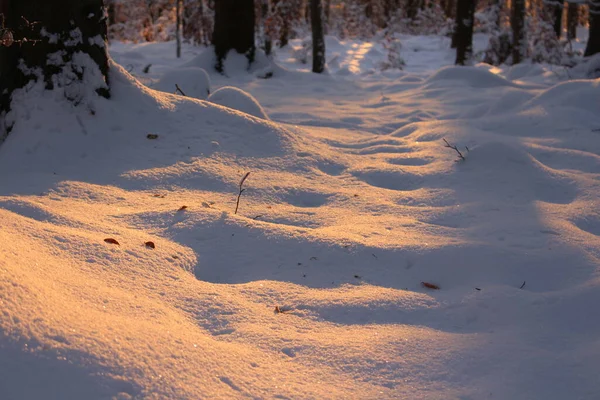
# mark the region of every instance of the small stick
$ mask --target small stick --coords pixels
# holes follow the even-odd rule
[[[247,172],[243,177],[240,182],[239,185],[239,191],[237,199],[236,206],[234,214],[237,214],[239,206],[241,196],[245,189],[243,189],[243,184],[250,174],[250,172]]]
[[[523,289],[524,285],[525,287],[526,281],[524,281],[522,285],[521,284],[520,289]]]
[[[175,84],[176,88],[176,93],[179,92],[182,96],[187,97],[187,96],[181,89],[178,85],[179,84]]]
[[[457,146],[453,145],[451,145],[444,137],[443,141],[445,142],[445,147],[450,148],[456,151],[458,154],[459,159],[463,161],[465,160],[465,158],[462,153],[458,150]]]

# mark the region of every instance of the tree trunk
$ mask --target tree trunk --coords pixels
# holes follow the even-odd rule
[[[548,9],[552,22],[554,30],[556,37],[560,39],[562,31],[562,21],[564,5],[563,0],[554,0],[549,2]]]
[[[513,36],[513,64],[517,64],[521,62],[525,56],[525,45],[526,47],[524,25],[525,15],[525,0],[513,0],[512,5],[511,25]]]
[[[213,37],[213,42],[217,59],[216,68],[218,72],[223,72],[223,62],[226,57],[228,52],[232,49],[242,54],[246,54],[250,63],[254,61],[255,45],[254,41],[255,27],[255,21],[254,0],[215,0],[215,21]]]
[[[261,0],[261,17],[263,34],[265,55],[269,56],[272,51],[272,46],[271,29],[270,24],[273,23],[269,21],[270,11],[270,5],[269,0]]]
[[[325,69],[325,46],[322,13],[323,12],[321,0],[310,0],[311,21],[313,54],[313,66],[312,71],[315,73],[322,73]]]
[[[472,57],[472,44],[474,20],[475,0],[458,0],[457,5],[457,22],[455,30],[456,34],[456,46],[457,52],[455,65],[465,65],[469,63]]]
[[[452,18],[455,14],[456,7],[455,6],[455,0],[446,0],[445,7],[444,11],[447,18]],[[455,46],[452,46],[452,48],[455,48]]]
[[[456,4],[455,2],[456,7],[454,7],[455,11],[455,18],[454,29],[452,33],[451,46],[453,49],[457,48],[458,42],[458,26],[460,22],[460,17],[458,12],[458,8],[462,5],[459,4],[461,0],[456,0]]]
[[[589,37],[584,56],[586,57],[591,56],[595,54],[600,53],[600,0],[589,0]]]
[[[568,3],[567,24],[567,40],[573,40],[577,38],[577,29],[579,17],[579,8],[577,3]]]
[[[176,0],[176,54],[177,58],[181,58],[181,33],[182,29],[181,27],[182,23],[181,16],[181,1],[183,0]]]
[[[330,22],[331,6],[331,0],[325,0],[325,3],[324,8],[325,6],[324,14],[325,18],[324,25],[324,30],[326,34],[328,34]]]
[[[14,90],[23,87],[30,81],[36,78],[32,72],[27,72],[19,66],[20,62],[30,70],[36,68],[40,70],[47,89],[64,88],[66,97],[77,103],[82,99],[70,98],[76,95],[74,82],[83,82],[87,85],[94,85],[97,94],[109,98],[108,74],[109,60],[107,49],[107,26],[103,0],[0,0],[0,11],[4,16],[4,32],[12,32],[15,40],[20,42],[7,47],[0,45],[0,113],[8,111],[10,107],[11,95]],[[89,57],[90,61],[97,66],[100,79],[92,81],[95,72],[90,69],[84,57]],[[58,74],[64,75],[71,81],[63,86],[60,79],[51,79]]]

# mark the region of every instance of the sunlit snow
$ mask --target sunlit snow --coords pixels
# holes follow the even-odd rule
[[[55,93],[35,89],[21,95],[17,126],[0,149],[0,399],[184,399],[217,398],[344,399],[595,399],[600,391],[600,323],[596,306],[600,301],[600,80],[568,80],[563,71],[540,65],[454,67],[447,37],[405,37],[403,47],[406,70],[378,72],[376,66],[385,55],[382,47],[327,38],[329,69],[325,75],[310,74],[284,50],[278,50],[276,65],[261,55],[251,71],[235,56],[225,66],[228,78],[209,71],[209,80],[197,68],[210,68],[211,57],[198,48],[184,47],[184,59],[177,61],[173,43],[136,45],[113,43],[111,54],[117,63],[111,67],[112,100],[95,98],[75,108]],[[234,214],[240,180],[248,171],[238,213]],[[484,38],[475,36],[476,51],[486,44]],[[175,84],[191,95],[175,95]],[[465,162],[442,139],[460,150]],[[438,291],[423,286],[423,282],[438,286]]]

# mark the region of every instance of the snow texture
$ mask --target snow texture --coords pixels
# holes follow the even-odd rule
[[[174,43],[113,44],[111,74],[111,100],[85,92],[77,108],[59,91],[50,92],[35,84],[17,94],[13,107],[14,130],[0,150],[0,399],[230,399],[245,398],[342,399],[596,399],[600,390],[600,323],[595,305],[600,302],[600,143],[600,80],[570,80],[544,66],[440,68],[454,62],[447,37],[404,37],[403,43],[404,70],[377,70],[387,53],[373,44],[327,38],[329,75],[311,74],[284,49],[277,54],[277,67],[265,61],[249,73],[243,57],[228,59],[225,77],[209,70],[210,53],[184,46],[184,61],[174,58]],[[222,93],[225,106],[147,88],[184,66],[206,69],[213,87],[238,86],[214,92],[212,102]],[[238,213],[234,214],[240,180],[248,171]],[[275,72],[268,80],[256,77],[266,67]],[[475,50],[482,49],[488,41],[475,35]],[[465,156],[462,162],[443,138]],[[422,282],[439,286],[439,290],[424,287]]]

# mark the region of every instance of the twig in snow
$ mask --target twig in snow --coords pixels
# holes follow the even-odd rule
[[[147,65],[143,68],[143,72],[147,74],[147,72],[148,74],[150,69],[152,65],[153,64],[149,64]]]
[[[178,85],[179,84],[175,84],[176,88],[176,93],[179,92],[182,96],[187,97],[186,95],[181,89]]]
[[[524,281],[522,285],[521,284],[520,289],[523,289],[526,283],[526,281]]]
[[[246,190],[244,189],[243,188],[243,184],[250,174],[250,172],[247,172],[243,177],[240,182],[239,185],[239,191],[237,199],[236,206],[234,214],[237,214],[239,207],[240,200],[242,193]]]
[[[453,145],[451,145],[444,137],[443,141],[445,142],[445,147],[455,150],[458,154],[459,159],[463,161],[465,160],[465,158],[463,154],[458,150],[457,146]]]

